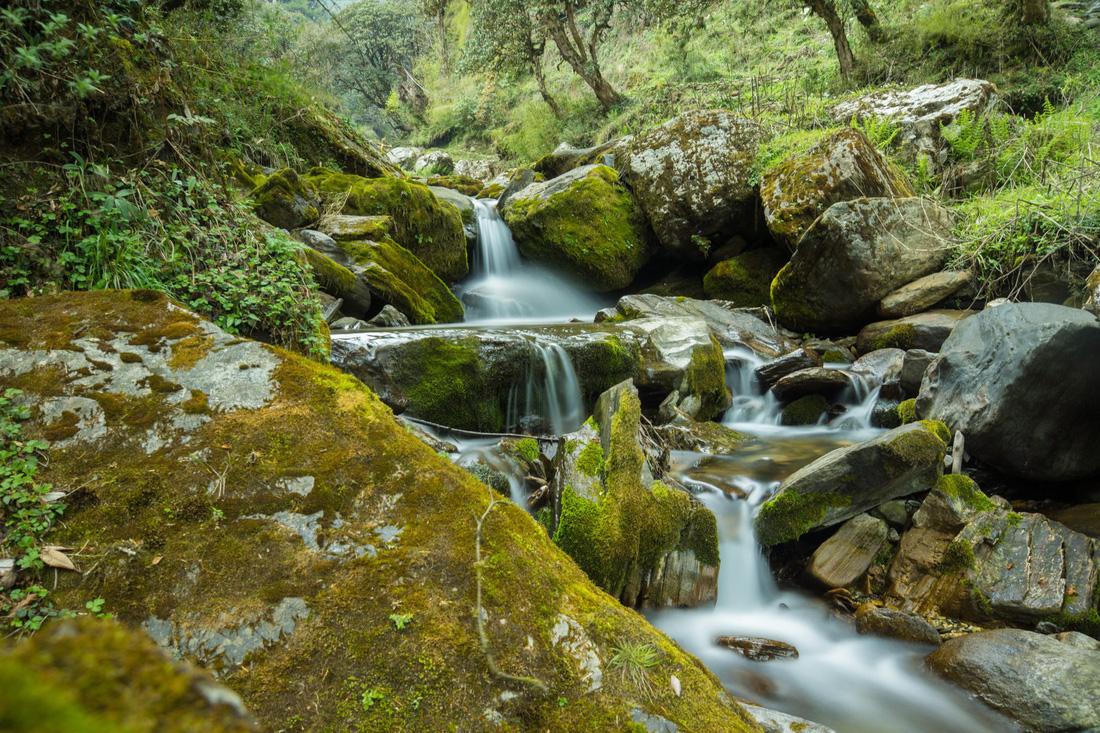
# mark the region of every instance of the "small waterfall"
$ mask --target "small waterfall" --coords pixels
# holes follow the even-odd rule
[[[585,420],[585,409],[579,381],[568,355],[559,344],[543,344],[533,340],[530,343],[530,364],[526,384],[513,386],[509,397],[507,421],[509,427],[519,424],[522,420],[536,415],[546,421],[550,433],[560,435],[578,430]]]
[[[473,200],[478,226],[478,247],[475,254],[471,279],[462,287],[461,298],[467,309],[466,321],[473,323],[490,323],[560,321],[576,318],[589,320],[604,304],[566,279],[542,267],[526,262],[522,259],[508,227],[498,212],[495,200]]]

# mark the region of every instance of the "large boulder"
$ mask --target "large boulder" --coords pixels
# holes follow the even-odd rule
[[[438,150],[427,152],[418,158],[414,165],[414,170],[417,175],[450,175],[454,169],[454,161],[448,152]]]
[[[641,446],[641,405],[636,388],[628,380],[600,396],[595,411],[596,424],[577,440],[577,471],[589,475],[589,480],[560,485],[560,509],[553,533],[554,542],[571,555],[595,583],[628,606],[691,606],[714,601],[717,595],[718,549],[716,517],[687,491],[655,480]]]
[[[454,161],[454,175],[467,177],[479,180],[483,182],[487,182],[494,178],[503,165],[499,159],[459,159]]]
[[[764,132],[758,123],[725,111],[713,110],[688,112],[635,138],[631,144],[626,167],[627,176],[640,206],[648,218],[666,254],[692,261],[704,262],[711,246],[717,246],[734,234],[743,233],[746,221],[753,221],[758,200],[752,180],[756,151]]]
[[[764,248],[749,251],[719,263],[706,274],[703,281],[704,292],[708,298],[726,301],[737,307],[753,307],[771,305],[770,285],[775,276],[788,259],[778,248]]]
[[[830,134],[803,153],[795,155],[768,171],[761,180],[761,195],[766,223],[773,238],[793,251],[802,236],[819,216],[835,203],[862,198],[907,198],[916,195],[900,170],[888,164],[863,132],[853,127],[844,127]]]
[[[861,326],[873,315],[875,305],[885,296],[900,286],[939,269],[947,255],[946,239],[950,231],[950,214],[935,203],[917,198],[900,199],[875,198],[836,203],[818,218],[802,238],[790,263],[780,271],[772,285],[772,298],[777,317],[787,326],[799,331],[834,332]]]
[[[586,729],[595,721],[627,720],[637,705],[686,729],[747,732],[757,728],[702,665],[589,580],[526,512],[498,496],[404,428],[367,388],[347,373],[227,334],[153,292],[74,293],[0,302],[0,382],[26,390],[19,399],[31,409],[26,435],[54,442],[38,476],[69,495],[64,522],[51,531],[49,542],[83,549],[75,561],[82,574],[60,571],[50,598],[60,608],[82,609],[95,598],[126,627],[146,629],[163,647],[217,673],[221,683],[238,693],[263,728],[370,730],[488,728],[519,718],[552,730]],[[683,685],[679,697],[666,689],[653,704],[613,680],[608,664],[622,640],[655,647],[658,663],[649,674],[676,675]],[[122,672],[123,664],[98,667],[97,685]]]
[[[360,216],[384,215],[393,218],[393,239],[414,255],[446,283],[455,282],[469,273],[467,246],[461,214],[453,205],[441,201],[423,184],[391,178],[370,179],[314,168],[307,178],[317,186],[326,200],[341,204],[341,214]]]
[[[931,489],[942,474],[943,460],[950,436],[942,424],[926,421],[896,428],[869,441],[833,451],[795,472],[782,483],[773,498],[762,506],[754,522],[755,535],[761,544],[769,546],[794,540],[808,532],[837,524],[890,500]]]
[[[394,147],[386,153],[386,159],[391,163],[407,171],[412,171],[415,167],[416,161],[423,155],[423,151],[419,148],[413,147]]]
[[[1100,405],[1100,325],[1095,316],[1079,310],[1051,304],[1029,303],[993,307],[961,322],[947,339],[939,356],[927,371],[917,403],[918,414],[940,420],[965,434],[968,452],[1006,473],[1033,479],[1061,481],[1100,474]]]
[[[372,298],[371,289],[366,279],[349,269],[350,261],[343,257],[335,242],[318,232],[314,232],[317,236],[308,239],[322,247],[326,244],[322,238],[327,239],[339,253],[340,263],[317,247],[308,247],[303,249],[304,259],[313,271],[314,279],[321,291],[344,301],[340,307],[341,312],[355,318],[366,318],[371,314]]]
[[[311,224],[317,221],[320,216],[321,201],[316,187],[309,181],[301,177],[292,169],[286,168],[271,174],[250,194],[256,215],[274,226],[287,230],[291,230]]]
[[[589,289],[602,292],[620,289],[630,284],[650,256],[649,237],[644,220],[626,189],[621,185],[614,169],[600,165],[579,167],[549,182],[532,184],[508,198],[501,212],[512,232],[520,251],[529,258],[553,265],[572,276]]]
[[[925,157],[934,169],[946,162],[947,149],[942,140],[941,128],[953,122],[963,112],[979,117],[993,110],[999,101],[995,85],[988,81],[960,78],[947,83],[923,85],[912,89],[877,92],[840,103],[833,108],[832,115],[836,121],[846,125],[853,120],[889,120],[899,125],[900,133],[895,141],[904,159],[914,163],[920,157]]]
[[[928,657],[927,666],[933,671],[960,686],[986,704],[1023,724],[1027,730],[1040,732],[1089,731],[1100,729],[1100,652],[1061,642],[1052,637],[1017,629],[1000,629],[962,636],[946,642]]]

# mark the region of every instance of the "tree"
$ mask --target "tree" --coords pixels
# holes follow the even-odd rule
[[[424,17],[435,24],[438,33],[440,46],[440,70],[445,76],[449,70],[448,33],[446,18],[446,10],[451,0],[418,0],[418,8]]]
[[[419,49],[420,30],[415,7],[409,0],[362,0],[346,7],[333,17],[333,21],[343,33],[343,62],[337,67],[338,83],[358,89],[368,103],[384,109],[390,94],[405,76],[405,66],[410,65]]]
[[[855,14],[856,19],[866,30],[870,38],[873,42],[877,42],[882,38],[881,27],[878,20],[877,15],[866,0],[850,0],[850,4]]]
[[[847,37],[844,22],[837,9],[834,0],[802,0],[803,4],[824,21],[832,37],[838,60],[841,74],[844,79],[850,79],[856,69],[856,61]]]
[[[1039,25],[1049,23],[1052,13],[1050,0],[1021,0],[1021,20],[1024,25]]]

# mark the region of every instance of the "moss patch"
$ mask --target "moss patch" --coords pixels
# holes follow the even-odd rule
[[[703,283],[704,292],[708,298],[730,301],[737,307],[753,307],[771,304],[770,285],[786,261],[782,254],[775,248],[753,250],[719,263],[704,276]]]
[[[321,290],[335,297],[339,297],[341,293],[352,291],[355,286],[356,276],[351,271],[337,263],[325,255],[310,248],[304,248],[301,250],[303,258],[313,272],[315,281]]]
[[[822,521],[829,509],[842,508],[850,506],[850,498],[836,492],[803,495],[792,491],[784,491],[774,498],[762,505],[754,522],[755,533],[758,541],[766,547],[796,540]]]
[[[343,251],[359,265],[365,268],[363,275],[372,291],[383,301],[392,305],[407,316],[413,324],[419,325],[462,321],[465,310],[447,285],[411,252],[388,238],[381,241],[339,242]]]
[[[604,466],[604,454],[602,445],[599,439],[594,439],[586,444],[578,456],[576,464],[577,470],[587,477],[598,478],[602,473]]]
[[[894,348],[907,350],[915,347],[917,335],[915,327],[910,323],[901,323],[892,327],[887,331],[872,340],[872,351],[881,349]]]
[[[502,429],[504,418],[504,409],[493,395],[491,378],[480,359],[477,340],[473,339],[453,343],[435,337],[416,341],[402,351],[400,363],[396,364],[394,375],[399,384],[413,385],[407,389],[411,414],[429,421],[458,428],[491,432]]]
[[[436,186],[451,189],[459,192],[467,196],[475,196],[483,189],[483,182],[470,176],[456,175],[448,175],[446,176],[437,176],[429,178],[426,183],[430,186]]]
[[[718,341],[712,335],[710,346],[695,346],[690,364],[684,372],[679,386],[680,396],[697,395],[702,403],[702,408],[695,419],[705,422],[713,419],[729,406],[729,398],[725,378],[725,360],[722,348]]]
[[[796,400],[785,407],[781,416],[781,424],[788,426],[799,426],[816,425],[828,408],[828,400],[822,395],[816,394],[812,395],[806,395]]]
[[[961,502],[979,512],[995,510],[996,506],[978,487],[972,479],[962,474],[945,474],[940,478],[935,487],[946,495]]]
[[[918,417],[916,411],[916,400],[913,398],[902,402],[897,406],[896,411],[901,425],[908,424],[917,421]]]

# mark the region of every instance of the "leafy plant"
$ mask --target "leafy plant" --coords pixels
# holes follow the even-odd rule
[[[404,614],[391,614],[389,617],[395,628],[399,631],[403,630],[413,619],[413,615],[406,613]]]
[[[652,644],[635,644],[628,641],[611,648],[613,655],[608,663],[610,668],[617,670],[622,680],[635,688],[643,697],[650,697],[654,691],[653,684],[649,677],[649,671],[660,663],[660,651]]]

